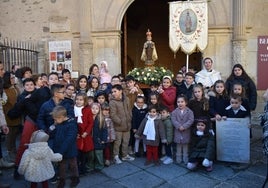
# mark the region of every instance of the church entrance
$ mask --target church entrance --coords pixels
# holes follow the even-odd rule
[[[155,66],[162,66],[171,70],[175,75],[186,63],[186,54],[179,50],[175,55],[169,47],[169,6],[168,1],[158,0],[135,0],[129,7],[124,16],[121,26],[122,35],[121,42],[121,47],[122,73],[126,75],[127,73],[135,67],[144,67],[144,63],[141,59],[141,55],[144,43],[146,40],[146,33],[149,28],[152,33],[152,40],[155,44],[158,57],[158,59],[155,63]],[[202,53],[197,51],[189,56],[189,68],[194,69],[198,72],[201,68]]]

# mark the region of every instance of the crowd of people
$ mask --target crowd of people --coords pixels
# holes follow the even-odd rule
[[[48,182],[57,183],[58,188],[65,187],[67,164],[71,179],[71,187],[78,185],[80,176],[100,170],[113,164],[119,164],[125,161],[133,161],[137,157],[146,157],[145,165],[153,164],[157,166],[162,163],[166,165],[173,163],[185,164],[190,171],[202,165],[208,171],[212,171],[215,158],[215,121],[220,121],[229,118],[241,118],[250,117],[250,112],[256,108],[257,98],[256,86],[240,64],[234,65],[230,75],[225,82],[221,79],[221,74],[212,68],[213,62],[210,57],[203,60],[204,69],[195,74],[191,72],[178,72],[174,79],[169,76],[164,76],[161,83],[154,82],[146,92],[140,88],[134,76],[110,75],[107,62],[103,61],[99,65],[93,64],[89,70],[89,75],[80,75],[77,80],[72,79],[69,69],[63,69],[60,77],[56,72],[37,74],[32,74],[31,67],[23,67],[13,66],[15,70],[5,71],[2,63],[0,63],[0,92],[1,96],[0,111],[0,123],[2,132],[7,135],[5,141],[9,161],[3,159],[0,147],[0,167],[14,167],[14,179],[19,179],[23,174],[27,181],[31,182],[31,187],[37,187],[37,183],[42,183],[43,188],[48,187]],[[20,134],[19,147],[15,145]]]

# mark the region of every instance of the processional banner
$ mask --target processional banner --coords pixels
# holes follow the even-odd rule
[[[193,53],[197,47],[201,52],[206,48],[208,39],[208,26],[207,5],[207,1],[182,1],[178,2],[170,2],[169,5],[169,45],[172,51],[175,53],[180,49],[187,54]]]

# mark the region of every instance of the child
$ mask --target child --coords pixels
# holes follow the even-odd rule
[[[60,177],[59,181],[58,188],[64,188],[65,184],[66,176],[66,169],[68,163],[69,165],[68,169],[70,170],[71,182],[70,186],[73,187],[77,186],[80,182],[79,177],[77,162],[77,158],[76,158],[78,153],[77,150],[76,142],[77,132],[77,124],[74,118],[68,118],[66,109],[62,106],[58,105],[57,106],[53,108],[51,114],[54,120],[55,128],[55,135],[53,145],[53,151],[59,153],[63,156],[63,160],[59,163],[59,177]]]
[[[128,145],[130,137],[131,121],[132,117],[131,108],[128,97],[126,97],[123,93],[123,89],[121,85],[116,84],[112,86],[112,97],[109,104],[110,108],[110,114],[111,118],[113,121],[116,134],[116,139],[114,143],[114,147],[113,150],[115,162],[117,164],[123,163],[122,162],[119,157],[119,152],[120,146],[122,143],[122,156],[123,154],[122,160],[134,161],[132,160],[136,159],[128,155]]]
[[[94,97],[92,96],[88,96],[88,106],[90,106],[91,108],[91,106],[94,102]]]
[[[75,86],[72,84],[68,84],[66,85],[65,94],[65,99],[68,100],[69,100],[70,104],[74,105],[75,93]]]
[[[110,83],[111,81],[111,75],[109,73],[108,69],[108,65],[106,61],[102,61],[100,65],[100,82],[101,84],[106,83]]]
[[[205,97],[205,93],[202,85],[200,84],[195,84],[193,87],[193,98],[189,101],[188,106],[193,112],[194,114],[194,119],[198,119],[202,117],[206,117],[208,119],[210,118],[209,113],[209,100]]]
[[[167,142],[165,145],[165,152],[166,156],[162,157],[161,160],[162,160],[164,164],[169,164],[173,163],[172,151],[172,147],[174,136],[173,126],[172,123],[170,115],[170,112],[169,112],[167,107],[163,107],[161,110],[161,118],[164,126]]]
[[[179,72],[178,72],[174,81],[173,80],[173,84],[176,88],[176,93],[177,95],[179,91],[179,87],[183,84],[184,79],[184,75],[181,71]]]
[[[241,96],[234,94],[230,97],[230,105],[224,109],[226,110],[223,117],[226,116],[228,118],[241,118],[250,117],[250,111],[248,110],[243,106],[242,105],[242,100]]]
[[[156,166],[160,165],[158,154],[158,147],[160,142],[160,138],[162,143],[166,143],[167,141],[165,135],[164,125],[163,124],[158,113],[157,112],[157,107],[155,106],[150,106],[148,109],[148,114],[143,120],[141,123],[139,128],[135,134],[135,138],[141,139],[143,134],[145,138],[143,139],[145,143],[146,147],[146,161],[144,165],[148,165],[152,163],[152,159],[153,160]]]
[[[112,149],[113,143],[115,139],[115,131],[113,123],[111,118],[110,117],[110,108],[108,103],[106,101],[101,107],[104,119],[104,127],[107,131],[107,141],[105,145],[104,152],[105,165],[108,166],[110,166],[112,153]]]
[[[87,94],[89,88],[88,83],[87,76],[85,75],[80,75],[78,79],[77,78],[76,87],[76,93],[85,93]]]
[[[94,152],[93,159],[92,157],[89,163],[89,164],[92,170],[94,169],[97,171],[99,171],[103,169],[104,167],[103,150],[104,151],[106,140],[107,142],[107,129],[105,129],[104,124],[104,119],[103,114],[102,114],[100,105],[97,103],[93,103],[91,107],[92,112],[94,121],[93,132]]]
[[[177,145],[177,149],[176,158],[177,163],[181,163],[183,161],[186,165],[188,161],[188,145],[190,141],[190,128],[192,125],[194,121],[194,116],[192,111],[186,106],[187,104],[187,100],[186,96],[182,95],[179,95],[177,99],[177,106],[178,106],[171,114],[171,118],[173,126],[175,127],[174,132],[174,141]]]
[[[143,94],[143,91],[137,87],[135,78],[132,76],[128,75],[125,80],[127,85],[126,89],[124,91],[126,95],[129,99],[131,109],[133,108],[136,98],[138,94]]]
[[[176,89],[173,85],[172,87],[172,80],[170,76],[164,76],[162,81],[162,85],[158,88],[158,92],[160,95],[160,104],[165,106],[168,107],[169,111],[172,112],[174,110],[175,106],[174,104],[176,99]]]
[[[225,108],[229,105],[229,101],[227,93],[225,89],[224,81],[220,80],[217,80],[213,86],[214,94],[215,92],[216,96],[210,96],[209,101],[209,106],[210,116],[214,119],[218,120],[218,121],[222,119],[222,115],[223,116],[225,112]]]
[[[200,162],[205,167],[208,172],[212,171],[213,160],[215,155],[215,139],[214,135],[209,132],[208,120],[204,119],[197,119],[196,121],[196,125],[193,130],[190,144],[189,153],[189,161],[187,164],[187,168],[191,170],[194,170]]]
[[[234,94],[241,96],[242,100],[242,104],[244,108],[245,107],[247,111],[251,111],[250,110],[249,100],[246,98],[245,91],[245,90],[242,84],[238,82],[235,82],[233,85],[231,92],[231,93],[230,97],[231,96]]]
[[[42,182],[42,187],[44,188],[48,188],[48,180],[54,176],[55,172],[53,166],[51,162],[57,162],[62,160],[62,155],[58,153],[53,153],[53,151],[48,147],[48,143],[47,143],[49,136],[49,135],[44,132],[40,130],[33,132],[33,133],[31,137],[30,144],[28,144],[28,147],[23,154],[21,161],[19,165],[18,172],[22,175],[24,175],[26,180],[31,182],[31,188],[37,188],[37,186],[38,182]]]
[[[157,92],[157,88],[158,89],[160,85],[159,82],[155,81],[153,81],[150,85],[150,92]]]
[[[188,102],[192,97],[193,91],[193,87],[195,83],[194,78],[195,80],[195,77],[193,73],[191,72],[187,72],[185,75],[185,81],[180,86],[178,90],[177,90],[178,92],[176,96],[178,96],[182,94],[184,94],[187,98]]]
[[[140,125],[140,124],[145,117],[147,113],[147,104],[145,104],[145,99],[143,95],[138,95],[134,104],[134,106],[132,110],[132,119],[131,123],[132,127],[132,131],[133,141],[134,139],[134,135],[137,131]],[[134,152],[136,157],[140,157],[139,149],[140,139],[135,139],[135,142],[131,143],[132,148],[134,144]],[[146,152],[146,148],[144,143],[143,145],[143,149],[144,153]]]
[[[103,91],[99,90],[96,94],[96,100],[100,105],[101,106],[106,102],[107,102],[108,99],[106,98],[108,98],[106,93]]]
[[[88,105],[87,98],[86,94],[82,93],[78,93],[75,98],[75,102],[74,111],[78,126],[77,143],[78,152],[79,152],[78,158],[79,170],[80,174],[82,174],[86,173],[86,162],[90,156],[90,152],[92,152],[94,148],[93,140],[92,136],[93,128],[93,115],[91,111],[91,109]]]
[[[91,96],[95,97],[99,89],[100,85],[100,83],[97,77],[91,77],[91,79],[89,79],[88,84],[89,88],[87,94],[87,96]]]

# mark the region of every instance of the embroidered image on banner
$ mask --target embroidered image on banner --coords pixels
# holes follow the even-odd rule
[[[169,16],[169,43],[170,47],[173,52],[177,52],[181,47],[181,50],[187,54],[190,54],[194,52],[197,47],[201,52],[206,48],[207,44],[208,36],[208,29],[207,6],[207,1],[184,1],[182,2],[169,2],[169,9],[170,13]]]

